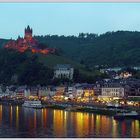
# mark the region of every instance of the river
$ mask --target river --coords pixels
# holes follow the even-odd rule
[[[53,137],[57,138],[61,137],[62,138],[66,137],[71,138],[69,137],[80,138],[86,138],[90,137],[95,138],[100,137],[100,138],[104,137],[108,138],[117,137],[140,137],[140,121],[138,120],[131,120],[117,121],[113,119],[113,117],[108,116],[104,115],[100,115],[91,113],[79,112],[70,112],[62,110],[54,109],[49,109],[45,108],[43,109],[39,109],[25,108],[20,106],[4,105],[0,105],[0,138],[5,137],[12,138],[16,137],[25,138],[41,137],[48,138],[53,138]]]

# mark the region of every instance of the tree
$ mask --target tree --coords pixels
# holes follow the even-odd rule
[[[39,43],[37,47],[40,49],[44,49],[48,48],[48,45],[43,43]]]

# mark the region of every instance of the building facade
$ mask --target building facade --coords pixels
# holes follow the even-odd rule
[[[103,87],[101,90],[101,96],[114,97],[124,97],[124,88],[122,87]]]
[[[69,64],[60,64],[56,65],[56,67],[54,69],[54,78],[61,78],[59,79],[63,78],[67,78],[71,80],[73,79],[74,70],[73,66],[72,68]]]

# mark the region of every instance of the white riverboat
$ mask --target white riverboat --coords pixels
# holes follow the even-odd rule
[[[115,104],[111,103],[107,103],[107,108],[121,108],[119,109],[123,108],[120,104],[116,103]]]
[[[24,107],[33,108],[39,109],[43,107],[41,101],[39,100],[35,101],[37,100],[32,101],[28,100],[30,101],[23,101],[25,102],[21,105]]]

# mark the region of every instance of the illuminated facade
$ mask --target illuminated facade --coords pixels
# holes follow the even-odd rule
[[[33,31],[32,30],[29,26],[29,24],[26,29],[25,27],[25,31],[24,38],[27,42],[31,42],[33,38],[32,35]]]
[[[60,96],[58,95],[64,95],[65,90],[65,86],[62,85],[57,87],[56,88],[55,96],[56,95]]]
[[[82,97],[84,93],[84,91],[82,87],[80,87],[76,89],[76,97]]]
[[[29,24],[26,29],[25,27],[24,38],[22,38],[19,36],[17,40],[10,39],[4,46],[4,48],[9,48],[18,50],[19,52],[23,52],[27,50],[31,50],[33,54],[34,53],[41,53],[46,54],[51,53],[55,53],[55,49],[51,48],[48,48],[47,46],[44,48],[39,48],[38,45],[39,44],[37,40],[32,36],[33,32],[33,31],[29,26]]]
[[[120,74],[120,78],[127,78],[132,77],[132,73],[127,72],[123,72]]]
[[[93,97],[94,95],[94,89],[92,88],[85,88],[84,91],[84,97]]]
[[[124,97],[124,88],[122,87],[103,87],[101,90],[101,96],[114,97]]]

